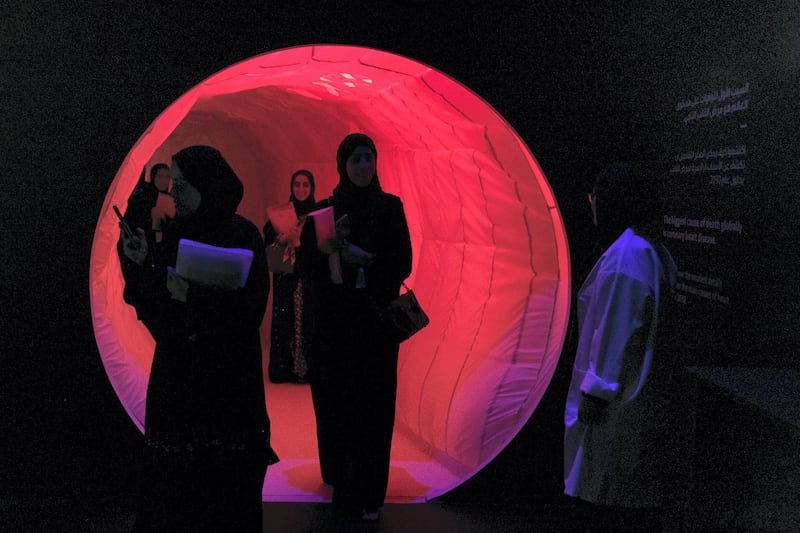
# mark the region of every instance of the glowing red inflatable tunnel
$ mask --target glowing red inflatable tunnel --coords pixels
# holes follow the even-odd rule
[[[354,130],[369,134],[379,147],[378,170],[383,188],[403,199],[413,243],[414,269],[408,282],[431,317],[431,325],[401,346],[397,411],[388,501],[422,501],[446,492],[474,474],[502,450],[531,416],[550,381],[563,344],[569,311],[569,253],[564,227],[551,188],[531,153],[505,120],[477,95],[439,71],[399,55],[360,47],[325,45],[297,47],[266,53],[227,68],[191,89],[158,117],[130,151],[109,189],[97,226],[91,255],[90,292],[96,340],[109,378],[131,419],[143,429],[146,387],[153,349],[152,338],[122,299],[122,281],[115,245],[119,230],[111,205],[124,206],[143,166],[166,161],[183,146],[205,143],[219,148],[246,185],[240,212],[260,226],[266,221],[266,207],[288,199],[290,174],[299,167],[311,170],[317,178],[317,199],[329,196],[337,180],[335,154],[339,141]],[[265,500],[325,500],[329,495],[319,479],[310,397],[306,386],[266,383],[267,401],[273,424],[274,447],[283,460],[269,469],[264,488]],[[263,323],[265,359],[268,353],[269,315]]]

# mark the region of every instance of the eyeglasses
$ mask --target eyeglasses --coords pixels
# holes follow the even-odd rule
[[[597,214],[596,195],[593,193],[586,193],[586,197],[589,203],[591,210],[592,216],[592,220],[595,226],[598,226]]]

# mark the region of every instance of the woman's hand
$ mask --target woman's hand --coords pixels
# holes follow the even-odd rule
[[[607,408],[610,403],[605,400],[597,397],[582,393],[578,411],[578,420],[583,423],[588,425],[595,424],[604,424],[608,419],[608,412]]]
[[[302,226],[295,226],[286,232],[278,234],[277,239],[278,244],[284,245],[289,244],[296,247],[300,245],[300,238]]]
[[[329,255],[342,251],[345,242],[343,238],[335,234],[330,236],[326,240],[319,244],[319,248],[324,254]]]
[[[184,278],[178,275],[174,268],[168,266],[167,273],[167,287],[173,299],[183,302],[187,302],[187,294],[189,287],[189,282]]]
[[[121,235],[123,244],[123,252],[128,259],[141,266],[145,262],[148,252],[148,246],[144,230],[140,228],[136,228],[136,235],[128,235],[126,231],[121,231]]]
[[[375,255],[364,250],[352,243],[346,242],[345,243],[341,250],[341,254],[342,260],[346,263],[364,266],[368,265],[374,259]]]

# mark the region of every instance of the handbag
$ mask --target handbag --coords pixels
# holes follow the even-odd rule
[[[295,249],[286,245],[280,245],[273,243],[266,247],[267,262],[269,271],[275,273],[293,273],[295,260]]]
[[[392,342],[401,343],[408,339],[430,323],[430,319],[421,307],[413,291],[404,284],[406,291],[388,304],[383,310],[381,316],[386,335]]]

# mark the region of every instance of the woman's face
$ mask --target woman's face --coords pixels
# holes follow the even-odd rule
[[[292,186],[292,193],[295,199],[302,202],[308,199],[311,193],[311,184],[309,178],[303,174],[298,174],[294,179]]]
[[[195,187],[185,180],[180,169],[173,160],[170,172],[173,183],[170,193],[175,203],[177,217],[187,217],[193,214],[199,208],[201,201],[201,194]]]
[[[167,168],[160,168],[157,172],[154,178],[154,185],[157,190],[161,192],[168,192],[170,185],[170,175],[171,171]]]
[[[351,153],[346,162],[346,168],[348,176],[353,184],[359,187],[367,187],[371,182],[375,175],[375,171],[376,167],[375,158],[370,148],[366,146],[359,146]]]

